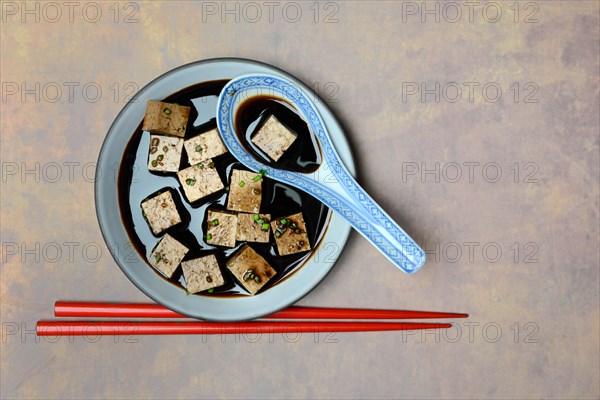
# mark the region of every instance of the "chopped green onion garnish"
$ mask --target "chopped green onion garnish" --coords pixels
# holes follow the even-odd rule
[[[215,288],[211,288],[210,290],[209,288],[207,292],[209,293],[213,293],[214,289]]]
[[[256,275],[254,279],[256,283],[260,283],[260,278],[257,276]]]
[[[157,156],[157,160],[160,161],[162,161],[164,159],[164,155],[162,154],[161,154]]]
[[[157,167],[158,163],[158,161],[156,160],[152,160],[151,164],[153,167]]]
[[[290,225],[291,228],[294,229],[297,227],[296,223],[294,222],[293,221]]]
[[[283,218],[280,220],[281,224],[282,225],[284,225],[288,224],[288,220],[284,218]]]
[[[156,254],[155,258],[156,262],[159,262],[161,259],[162,258],[160,254]]]
[[[266,231],[270,230],[269,229],[269,224],[267,223],[263,223],[262,225],[262,229]]]
[[[165,153],[168,152],[168,147],[167,146],[163,146],[163,150]]]
[[[196,183],[196,180],[194,179],[186,179],[186,181],[185,181],[187,185],[192,186]]]
[[[254,221],[258,221],[260,217],[259,214],[254,214],[253,217]]]
[[[258,172],[260,173],[262,177],[266,176],[266,170],[262,169]]]
[[[195,147],[196,152],[201,152],[203,150],[202,146],[198,145],[197,147],[196,145],[196,149]]]
[[[281,232],[280,231],[276,231],[275,234],[276,237],[280,237],[281,236]]]
[[[164,113],[168,115],[171,114],[172,111],[168,108],[165,108],[163,111]]]
[[[212,239],[212,236],[209,232],[206,236],[206,240],[208,241]]]
[[[245,186],[245,182],[244,181],[240,181],[239,184],[240,187],[244,187]]]
[[[252,270],[250,269],[248,270],[246,270],[242,277],[244,281],[247,281],[249,279],[253,279],[254,275]]]
[[[256,223],[261,224],[261,225],[265,222],[264,219],[260,218],[261,219],[256,220]]]
[[[214,219],[212,222],[212,226],[218,226],[219,224],[219,223],[218,219]]]
[[[301,230],[297,228],[293,231],[296,233],[300,233],[301,231]]]
[[[254,182],[256,182],[262,179],[262,175],[258,174],[259,175],[256,175],[253,179]]]
[[[208,168],[214,168],[214,162],[211,161],[208,166],[210,167]]]
[[[196,166],[200,169],[204,169],[204,165],[201,163],[200,163]]]

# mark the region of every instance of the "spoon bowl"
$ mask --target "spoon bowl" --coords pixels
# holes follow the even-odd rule
[[[325,204],[345,219],[390,260],[393,264],[406,273],[414,273],[425,263],[425,253],[359,185],[345,167],[334,147],[320,115],[311,99],[317,97],[306,89],[277,76],[262,74],[250,74],[240,76],[228,82],[221,92],[217,104],[217,125],[226,146],[233,155],[248,168],[254,171],[264,171],[269,178],[291,185],[306,192]],[[322,158],[320,165],[315,171],[308,173],[295,172],[276,168],[265,164],[248,152],[240,140],[235,124],[236,116],[240,107],[246,100],[267,96],[284,101],[293,107],[308,126],[320,149]]]

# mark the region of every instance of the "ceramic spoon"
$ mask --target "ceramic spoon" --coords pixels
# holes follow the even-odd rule
[[[337,153],[321,118],[312,102],[307,95],[310,91],[306,88],[277,76],[261,74],[241,75],[230,81],[221,91],[217,104],[217,122],[218,128],[229,151],[248,168],[254,171],[265,170],[267,177],[290,185],[305,191],[328,206],[344,218],[402,271],[413,274],[424,264],[425,256],[423,251],[357,183],[347,170]],[[308,125],[309,129],[316,138],[322,154],[322,161],[318,169],[311,173],[300,173],[274,168],[262,163],[244,148],[235,130],[235,119],[239,106],[252,97],[265,95],[282,100],[293,106],[302,118]],[[318,173],[321,169],[332,173]]]

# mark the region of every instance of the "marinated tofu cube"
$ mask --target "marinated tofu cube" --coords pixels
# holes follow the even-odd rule
[[[224,284],[224,279],[219,266],[217,259],[214,255],[209,255],[182,262],[182,269],[188,293],[195,293],[211,289],[220,286]]]
[[[241,284],[247,290],[253,295],[257,293],[272,277],[276,275],[276,270],[272,268],[266,260],[249,246],[246,244],[239,249],[227,262],[227,267]]]
[[[270,214],[239,213],[237,216],[238,220],[236,240],[238,241],[255,242],[260,242],[265,243],[269,242],[270,232]]]
[[[185,136],[186,128],[190,112],[190,107],[150,100],[147,103],[146,111],[143,123],[142,130],[152,133],[174,136],[183,138]]]
[[[177,172],[179,169],[184,140],[180,138],[157,135],[150,135],[150,143],[148,165],[148,170],[152,171],[167,172]]]
[[[181,185],[189,202],[193,202],[225,188],[212,160],[207,160],[179,171],[177,174]]]
[[[289,130],[275,118],[272,114],[251,139],[251,141],[270,157],[276,162],[292,144],[296,140],[297,135]]]
[[[234,247],[236,242],[237,220],[237,216],[234,214],[226,212],[213,210],[208,210],[207,219],[207,230],[206,241],[208,244],[228,247]]]
[[[165,234],[151,253],[151,264],[158,269],[169,278],[172,277],[175,271],[189,250],[188,248],[168,234]]]
[[[271,222],[271,226],[275,239],[278,252],[280,256],[306,251],[311,249],[306,230],[306,228],[302,213],[299,213],[278,219]]]
[[[171,192],[168,190],[145,200],[140,204],[145,218],[154,234],[157,235],[169,228],[181,222],[181,218],[178,211]]]
[[[231,210],[245,212],[258,213],[260,207],[262,196],[262,175],[259,173],[242,170],[233,169],[231,175],[228,199],[227,208]]]
[[[208,131],[185,141],[184,144],[190,165],[193,165],[205,160],[219,156],[226,153],[228,151],[223,142],[220,134],[216,128],[215,129]]]

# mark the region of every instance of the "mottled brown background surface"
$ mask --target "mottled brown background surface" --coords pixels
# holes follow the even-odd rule
[[[97,22],[93,3],[76,2],[71,22],[68,7],[59,2],[60,16],[44,2],[29,2],[26,6],[40,14],[25,14],[22,2],[2,2],[1,50],[2,112],[1,397],[6,398],[293,398],[304,397],[335,398],[599,398],[599,142],[599,3],[595,1],[502,2],[475,5],[473,17],[461,2],[462,15],[442,3],[427,2],[428,9],[439,7],[439,17],[423,13],[423,4],[390,1],[298,2],[302,15],[280,3],[269,17],[269,3],[255,3],[263,13],[257,23],[255,11],[243,3],[140,1],[130,3],[98,2],[102,14]],[[425,309],[469,312],[473,316],[445,334],[372,333],[270,338],[198,337],[78,338],[51,343],[32,334],[36,320],[50,318],[56,299],[148,301],[117,268],[101,238],[94,211],[92,175],[102,139],[130,92],[168,70],[190,61],[223,56],[245,57],[271,63],[289,71],[317,89],[344,123],[358,163],[360,181],[429,252],[428,264],[414,277],[402,274],[360,236],[353,234],[335,270],[301,305]],[[440,100],[406,93],[423,82],[440,85]],[[437,162],[442,176],[407,174],[413,167],[434,169]],[[470,102],[465,82],[478,83]],[[456,81],[464,92],[455,103],[456,87],[447,83]],[[493,184],[494,164],[503,170],[500,179]],[[453,183],[456,171],[454,161],[463,167],[461,177]],[[476,163],[471,180],[465,163]],[[493,85],[503,90],[497,103]],[[520,173],[516,179],[513,165],[518,161]],[[71,99],[66,85],[76,85]],[[482,176],[482,166],[493,163]],[[496,249],[503,253],[495,263]]]

